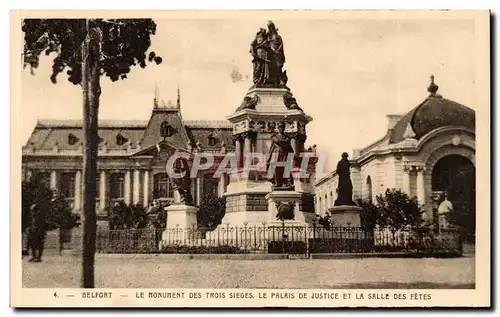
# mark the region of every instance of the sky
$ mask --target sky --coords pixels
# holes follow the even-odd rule
[[[474,21],[461,19],[350,19],[338,18],[306,19],[274,18],[272,12],[248,19],[231,18],[177,19],[155,19],[157,30],[150,48],[163,58],[162,64],[133,69],[126,80],[113,83],[107,78],[101,79],[102,90],[99,119],[116,120],[148,120],[152,109],[155,85],[159,86],[160,100],[175,100],[178,85],[181,92],[182,118],[189,120],[221,120],[233,113],[252,84],[252,67],[249,46],[256,32],[271,19],[275,22],[283,39],[286,58],[285,68],[289,78],[288,84],[300,107],[314,119],[308,124],[306,145],[316,144],[319,152],[327,155],[327,167],[333,167],[343,151],[351,153],[353,149],[361,148],[382,137],[387,129],[386,114],[404,114],[426,98],[430,75],[434,74],[439,93],[445,97],[475,109],[476,55]],[[73,85],[61,74],[56,85],[49,81],[53,56],[42,57],[39,67],[33,76],[27,67],[21,74],[21,101],[19,109],[22,119],[20,134],[24,145],[37,122],[41,119],[82,119],[82,93],[80,87]],[[241,80],[234,80],[234,73],[240,73]]]

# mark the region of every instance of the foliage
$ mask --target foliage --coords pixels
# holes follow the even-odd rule
[[[268,244],[268,253],[273,254],[279,254],[283,253],[290,254],[306,254],[308,249],[306,243],[302,241],[269,241]]]
[[[38,67],[40,54],[49,55],[53,53],[57,54],[53,61],[51,80],[55,84],[57,75],[67,69],[68,80],[74,84],[80,84],[82,80],[82,51],[81,46],[87,34],[85,20],[81,19],[24,19],[22,27],[24,34],[24,66],[30,65],[32,70]],[[146,67],[148,61],[158,64],[162,63],[162,58],[153,52],[146,56],[147,51],[151,43],[151,37],[156,31],[156,23],[151,19],[90,19],[89,24],[89,29],[96,29],[95,36],[99,36],[101,55],[99,62],[102,75],[108,77],[113,81],[126,78],[132,66],[138,65],[142,68]]]
[[[169,202],[156,201],[152,203],[152,205],[148,208],[147,212],[148,220],[148,226],[149,226],[158,230],[165,230],[167,221],[168,213],[163,209],[171,204],[167,203]]]
[[[361,227],[366,231],[372,231],[375,227],[380,216],[380,211],[378,207],[370,201],[364,201],[359,199],[357,203],[362,209],[360,213],[360,219]]]
[[[378,215],[376,224],[383,227],[389,227],[393,230],[397,230],[409,226],[419,227],[422,223],[422,214],[423,212],[420,207],[416,198],[411,198],[405,193],[398,189],[387,189],[384,195],[378,195],[376,198],[377,202],[376,206],[378,211]]]
[[[209,246],[198,246],[176,245],[167,245],[160,249],[159,253],[170,254],[174,253],[183,254],[246,254],[250,251],[240,249],[239,247],[227,245]]]
[[[46,181],[41,175],[35,174],[28,180],[22,182],[22,233],[30,226],[32,219],[30,215],[30,207],[35,204],[38,206],[40,211],[44,213],[45,221],[45,227],[44,229],[49,231],[60,228],[65,229],[71,229],[80,225],[80,218],[78,214],[74,213],[66,200],[63,196],[55,194]]]
[[[112,207],[108,209],[108,216],[109,226],[110,230],[131,229],[129,228],[141,229],[146,227],[148,223],[148,219],[145,207],[140,204],[131,204],[127,205],[124,201],[120,201],[115,203]]]
[[[331,226],[332,228],[331,218],[330,214],[328,212],[323,216],[317,215],[317,223],[321,226],[326,230],[330,230]]]
[[[197,215],[197,220],[198,228],[208,231],[214,230],[222,221],[225,214],[226,206],[226,197],[218,197],[211,195],[206,195],[201,201]]]
[[[71,207],[66,199],[61,195],[56,195],[51,202],[51,211],[47,220],[49,223],[49,227],[55,228],[66,229],[71,229],[80,225],[80,217],[77,213],[73,212]]]

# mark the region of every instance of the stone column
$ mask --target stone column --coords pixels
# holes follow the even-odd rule
[[[107,199],[106,194],[107,196],[107,175],[106,171],[102,170],[100,173],[99,182],[99,202],[100,204],[99,208],[102,212],[106,209]]]
[[[225,192],[226,182],[226,177],[225,173],[221,173],[220,179],[219,182],[219,196],[222,197],[222,196]]]
[[[127,170],[125,174],[124,181],[124,200],[126,204],[128,204],[130,203],[131,185],[131,174],[129,170]]]
[[[57,190],[58,186],[57,185],[57,173],[56,171],[52,171],[51,173],[50,180],[50,185],[51,189],[56,190]]]
[[[75,183],[74,202],[74,209],[79,210],[81,210],[82,189],[81,178],[82,180],[82,175],[80,170],[77,170],[75,176]]]
[[[148,205],[149,201],[149,171],[144,171],[143,186],[143,205],[146,206]]]
[[[423,204],[425,201],[425,188],[424,177],[425,167],[421,166],[418,166],[417,169],[417,195],[419,204]]]
[[[246,133],[243,135],[244,139],[244,145],[242,158],[242,162],[241,167],[245,167],[244,166],[246,163],[247,156],[251,151],[252,153],[252,137],[250,133]]]
[[[201,176],[199,172],[198,178],[197,176],[196,181],[196,196],[197,194],[196,201],[198,205],[202,202],[201,201],[202,181],[202,174]]]
[[[233,136],[234,140],[235,138],[235,152],[237,164],[237,168],[241,168],[243,165],[242,144],[240,135]]]
[[[140,171],[138,170],[134,170],[133,179],[133,203],[135,204],[139,203],[140,197]]]
[[[402,184],[402,189],[409,197],[410,195],[410,175],[411,167],[409,166],[405,166],[403,167]]]

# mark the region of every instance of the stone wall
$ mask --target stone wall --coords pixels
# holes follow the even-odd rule
[[[267,211],[267,206],[268,204],[265,198],[265,194],[239,194],[235,195],[228,195],[226,198],[226,213],[246,211]]]

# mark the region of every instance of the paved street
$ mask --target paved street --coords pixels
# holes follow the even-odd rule
[[[383,258],[345,259],[326,260],[320,259],[306,260],[182,260],[163,257],[146,257],[122,258],[99,255],[96,259],[96,287],[101,288],[324,288],[474,288],[475,274],[475,257],[468,257],[449,259],[393,259]],[[70,255],[59,256],[50,254],[42,263],[33,263],[23,260],[23,287],[79,287],[80,264],[78,258]]]

